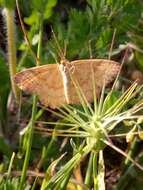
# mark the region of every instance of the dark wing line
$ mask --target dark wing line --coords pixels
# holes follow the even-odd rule
[[[49,75],[50,70],[52,71],[53,69],[57,69],[57,64],[50,64],[52,65],[47,65],[36,67],[32,67],[34,68],[27,69],[16,74],[15,77],[15,81],[17,85],[18,85],[20,89],[25,90],[27,90],[27,87],[30,86],[28,85],[32,83],[33,80],[36,86],[36,84],[38,85],[42,83],[38,82],[38,78],[39,80],[40,76],[43,77],[41,76],[46,74],[44,73],[48,73]],[[23,85],[26,84],[26,86]],[[40,74],[39,72],[40,69]]]

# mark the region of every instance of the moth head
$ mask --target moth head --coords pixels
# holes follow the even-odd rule
[[[62,65],[67,66],[70,62],[65,58],[61,60],[60,63]]]

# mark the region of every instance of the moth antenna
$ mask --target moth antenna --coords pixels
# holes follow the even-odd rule
[[[64,45],[64,57],[66,57],[67,47],[67,42],[65,40]]]
[[[19,19],[22,30],[24,34],[24,36],[28,44],[34,58],[37,64],[38,66],[39,64],[39,60],[36,55],[32,48],[32,46],[27,34],[24,24],[22,20],[22,19],[19,6],[18,0],[16,0],[16,5]]]
[[[50,53],[54,59],[57,64],[59,64],[54,53],[51,51],[50,52]]]
[[[56,36],[52,28],[51,28],[55,42],[60,53],[61,54],[58,53],[60,58],[63,59],[64,57],[65,59],[64,54],[59,44]]]
[[[111,58],[111,54],[113,50],[113,47],[115,40],[116,33],[117,29],[115,27],[113,34],[110,48],[109,53],[108,59],[110,60]]]
[[[52,43],[50,43],[50,45],[54,50],[57,54],[59,58],[60,57],[61,59],[61,56],[55,45]],[[50,52],[51,52],[51,51],[50,50]]]

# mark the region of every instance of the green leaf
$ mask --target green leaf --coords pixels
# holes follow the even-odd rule
[[[36,13],[37,11],[42,14],[43,14],[45,19],[49,18],[51,16],[52,12],[52,8],[57,4],[57,0],[32,0],[32,6],[34,11],[35,9]]]
[[[28,17],[24,18],[25,23],[29,25],[33,25],[36,24],[36,26],[39,22],[39,19],[36,11],[32,11],[31,15]]]
[[[44,6],[44,4],[45,4],[47,0],[32,0],[31,3],[33,9],[40,12],[43,10]]]
[[[121,96],[121,92],[117,91],[113,91],[110,95],[106,95],[108,96],[105,98],[103,109],[103,113],[104,112],[110,108],[119,98]]]
[[[49,0],[46,5],[45,8],[44,15],[44,19],[48,19],[52,14],[52,12],[53,6],[54,8],[57,3],[57,0]]]
[[[15,0],[0,0],[0,5],[1,5],[6,8],[10,9],[14,9],[15,5]]]
[[[39,23],[42,16],[45,18],[43,19],[48,19],[52,16],[53,12],[53,9],[57,2],[57,0],[32,0],[31,7],[32,8],[31,12],[32,12],[30,16],[25,18],[24,19],[25,23],[28,23],[26,24],[33,26],[31,27],[37,28],[39,27]],[[38,27],[35,27],[36,26]]]

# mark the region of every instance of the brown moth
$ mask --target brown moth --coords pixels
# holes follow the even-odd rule
[[[102,59],[88,59],[86,60],[77,60],[70,62],[65,60],[60,64],[50,64],[27,69],[21,72],[17,73],[15,77],[15,81],[19,88],[30,93],[34,94],[39,96],[41,103],[52,108],[57,108],[65,104],[76,104],[80,103],[80,99],[72,79],[76,79],[81,90],[86,98],[88,102],[92,102],[94,98],[94,92],[93,94],[94,89],[92,80],[94,76],[96,91],[96,95],[98,96],[103,86],[108,84],[115,78],[117,74],[120,69],[120,64],[114,61]]]

